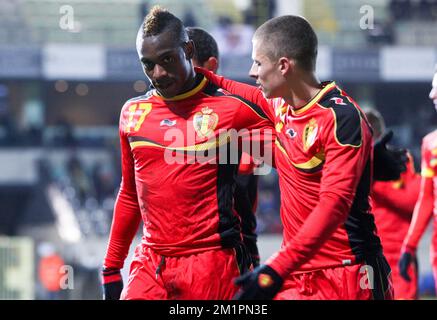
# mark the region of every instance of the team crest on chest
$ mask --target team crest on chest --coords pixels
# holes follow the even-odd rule
[[[214,131],[218,123],[218,116],[211,108],[207,107],[202,108],[201,112],[194,113],[193,122],[193,127],[197,134],[200,138],[204,138],[210,136]]]
[[[304,128],[303,133],[303,143],[304,151],[306,151],[314,144],[318,131],[318,126],[316,121],[313,117],[306,125]]]

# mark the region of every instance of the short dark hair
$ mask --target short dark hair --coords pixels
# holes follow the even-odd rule
[[[308,21],[302,17],[291,15],[286,15],[270,19],[259,27],[254,34],[254,38],[261,40],[265,49],[268,57],[273,60],[278,59],[283,56],[296,60],[297,64],[303,69],[309,71],[314,71],[316,63],[318,42],[317,36]]]
[[[149,12],[144,19],[143,24],[143,37],[155,36],[162,33],[166,31],[171,31],[174,35],[174,37],[182,42],[187,42],[189,39],[184,27],[182,21],[171,13],[166,9],[156,5]]]
[[[195,49],[194,52],[194,57],[200,64],[204,64],[210,57],[219,58],[219,54],[217,42],[215,40],[213,36],[203,29],[198,27],[187,27],[186,30],[190,39],[193,40]]]
[[[194,58],[202,65],[211,57],[219,58],[219,54],[218,47],[217,43],[213,37],[213,36],[203,29],[199,27],[187,27],[186,30],[190,39],[194,42],[195,47]]]

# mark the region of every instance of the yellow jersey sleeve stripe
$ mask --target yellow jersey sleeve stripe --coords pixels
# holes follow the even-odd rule
[[[430,168],[423,168],[421,171],[421,176],[427,178],[431,178],[435,176],[435,172]]]

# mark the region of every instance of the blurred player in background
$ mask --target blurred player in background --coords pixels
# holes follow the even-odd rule
[[[154,89],[144,95],[127,101],[122,109],[120,119],[120,133],[122,168],[122,181],[116,202],[108,247],[104,261],[103,280],[105,299],[208,299],[229,299],[238,291],[233,279],[246,271],[248,263],[244,259],[247,255],[242,241],[240,221],[233,209],[233,193],[238,163],[222,162],[220,149],[229,150],[226,154],[232,156],[232,150],[230,130],[248,129],[254,135],[245,135],[238,139],[254,139],[263,143],[266,134],[269,143],[274,136],[272,124],[259,107],[224,91],[219,92],[203,75],[195,73],[192,63],[194,52],[193,42],[189,38],[181,21],[168,11],[159,7],[153,7],[145,19],[137,37],[137,51],[144,70]],[[120,272],[141,219],[144,223],[142,242],[136,248],[127,284],[124,288]]]
[[[409,154],[409,160],[407,164],[407,170],[401,174],[400,179],[391,181],[374,181],[372,188],[372,210],[375,216],[375,220],[378,234],[381,238],[384,254],[391,267],[395,299],[417,299],[417,264],[412,265],[408,273],[412,281],[409,282],[402,278],[399,273],[398,265],[402,243],[410,224],[415,204],[418,197],[420,185],[420,175],[415,172],[413,158]],[[374,139],[378,139],[386,132],[384,120],[380,113],[374,109],[366,109],[365,113],[373,130],[373,135]]]
[[[258,187],[258,176],[254,174],[255,166],[254,162],[247,153],[243,153],[236,181],[236,188],[234,194],[234,207],[241,218],[241,224],[243,240],[249,252],[251,262],[253,267],[257,267],[260,261],[259,252],[257,245],[256,222],[255,214],[257,205]],[[189,38],[194,42],[195,50],[193,60],[193,65],[197,67],[202,67],[216,73],[219,67],[219,52],[217,43],[211,34],[201,28],[195,27],[186,28]]]
[[[254,61],[250,73],[259,85],[259,89],[202,71],[217,85],[262,106],[264,110],[272,110],[277,134],[275,158],[275,163],[278,170],[281,194],[281,219],[285,228],[282,249],[271,257],[265,264],[236,280],[242,287],[236,299],[392,299],[392,290],[389,265],[383,255],[380,240],[376,233],[373,215],[370,211],[369,198],[371,184],[373,140],[370,127],[361,110],[353,100],[332,81],[320,82],[315,75],[317,51],[317,36],[309,23],[300,16],[283,16],[269,20],[257,29],[254,35],[252,57]],[[372,281],[371,285],[363,283],[363,278]],[[265,112],[271,116],[272,112]]]
[[[421,156],[422,154],[421,169],[421,181],[419,198],[414,210],[412,221],[402,247],[401,258],[399,263],[400,273],[405,280],[412,281],[408,271],[410,265],[416,261],[416,252],[418,244],[432,217],[433,217],[433,232],[430,251],[430,257],[436,289],[437,290],[437,203],[437,129],[427,135],[423,138]],[[432,83],[432,88],[429,94],[430,99],[432,100],[437,111],[437,64]]]

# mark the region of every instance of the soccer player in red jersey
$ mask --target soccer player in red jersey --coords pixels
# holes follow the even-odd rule
[[[382,252],[380,240],[375,231],[374,217],[370,210],[369,199],[372,168],[372,136],[370,127],[363,113],[354,100],[333,82],[320,82],[315,75],[317,48],[317,37],[309,23],[300,16],[282,16],[270,20],[259,27],[254,34],[252,57],[254,61],[249,75],[256,79],[259,89],[203,71],[214,83],[259,105],[270,115],[275,124],[277,138],[276,142],[275,163],[278,171],[281,195],[281,218],[284,228],[282,248],[263,265],[236,280],[241,288],[235,299],[391,299],[393,293],[390,276],[390,268]]]
[[[372,188],[372,210],[375,216],[375,221],[377,228],[378,234],[381,238],[384,254],[391,267],[395,299],[417,299],[417,265],[412,265],[408,273],[412,281],[407,281],[401,277],[397,266],[400,258],[400,252],[403,240],[408,230],[416,202],[418,197],[420,185],[420,175],[415,172],[413,158],[410,156],[406,171],[402,173],[400,179],[389,181],[374,181]],[[365,113],[373,130],[373,136],[376,140],[381,137],[385,131],[385,125],[384,120],[379,112],[374,109],[366,109]]]
[[[259,250],[257,245],[256,222],[255,212],[257,207],[258,187],[258,176],[254,174],[255,164],[253,160],[247,153],[243,153],[238,170],[238,175],[236,178],[236,187],[234,193],[234,207],[241,219],[241,224],[243,241],[247,248],[250,257],[250,261],[253,267],[257,267],[260,262]],[[193,41],[195,48],[194,56],[192,60],[194,66],[199,67],[199,66],[216,73],[219,67],[219,51],[217,43],[211,34],[199,27],[186,27],[189,38]]]
[[[106,299],[206,299],[230,299],[238,289],[232,280],[242,273],[247,265],[241,234],[240,221],[232,207],[233,201],[234,178],[237,172],[239,150],[235,151],[235,142],[242,145],[248,139],[271,142],[274,137],[271,123],[259,107],[239,97],[228,93],[211,84],[203,75],[195,73],[192,63],[194,48],[181,21],[165,9],[154,7],[145,18],[137,40],[137,49],[144,71],[154,88],[145,95],[127,101],[121,111],[119,129],[121,146],[122,180],[115,206],[108,247],[104,261],[103,284]],[[124,289],[120,273],[130,245],[142,219],[144,224],[141,244],[136,247],[127,283]],[[268,161],[269,155],[262,152],[265,146],[261,144],[258,156]],[[242,129],[247,130],[236,138],[234,131]],[[257,146],[254,142],[250,147],[255,157]]]
[[[430,220],[433,216],[433,232],[430,251],[431,262],[436,289],[437,289],[437,234],[436,230],[437,226],[437,130],[434,130],[423,138],[422,146],[421,177],[421,182],[419,198],[414,210],[413,217],[406,237],[404,240],[401,253],[401,257],[399,262],[400,274],[408,281],[412,280],[408,271],[410,266],[416,259],[416,252],[417,246]],[[431,91],[429,95],[437,111],[437,67],[433,78]]]

